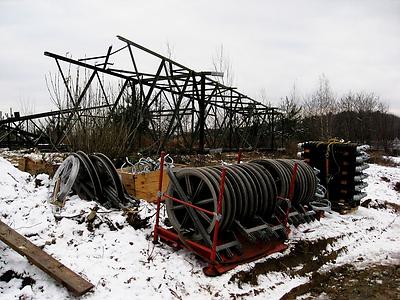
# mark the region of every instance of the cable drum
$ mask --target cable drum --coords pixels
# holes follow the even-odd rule
[[[267,222],[273,218],[278,196],[287,198],[289,193],[291,179],[295,163],[299,164],[296,180],[294,197],[291,202],[293,206],[307,205],[315,196],[318,182],[314,170],[304,162],[298,160],[286,159],[274,160],[268,159],[266,160],[255,160],[250,162],[225,166],[227,171],[225,179],[225,186],[222,205],[222,213],[220,227],[221,232],[230,230],[236,220],[242,224],[251,223],[255,218],[259,217]],[[213,166],[197,168],[192,167],[174,170],[173,173],[189,202],[197,206],[212,212],[217,212],[219,188],[222,166]],[[189,213],[189,208],[185,205],[167,198],[166,203],[166,210],[171,224],[178,232],[186,234],[193,239],[200,239],[199,223],[192,218],[197,218],[207,233],[211,236],[215,225],[217,215],[209,215],[195,208],[193,213]],[[171,181],[166,193],[175,198],[181,199],[178,189]]]

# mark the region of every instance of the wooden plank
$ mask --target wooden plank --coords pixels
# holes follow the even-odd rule
[[[33,264],[38,267],[56,280],[61,283],[76,296],[80,296],[91,290],[94,286],[51,256],[38,247],[36,246],[23,236],[19,234],[0,220],[0,240],[9,246],[21,255],[26,257]]]

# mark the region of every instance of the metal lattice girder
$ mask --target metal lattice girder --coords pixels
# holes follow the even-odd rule
[[[205,151],[204,148],[238,148],[243,147],[275,149],[275,135],[277,120],[281,115],[277,108],[269,107],[239,92],[235,88],[226,86],[213,79],[213,72],[197,72],[173,60],[122,37],[117,37],[124,45],[113,51],[110,46],[105,55],[76,60],[71,58],[48,52],[44,55],[54,58],[66,90],[69,105],[60,118],[60,134],[54,142],[56,146],[64,142],[68,134],[78,123],[83,129],[91,117],[107,117],[126,106],[126,99],[130,100],[129,105],[134,106],[133,117],[137,123],[133,128],[132,139],[138,136],[146,136],[139,148],[152,148],[155,152],[161,148]],[[71,85],[71,79],[66,73],[72,65],[84,70],[85,76],[78,86],[78,78],[74,89]],[[96,102],[96,106],[107,106],[109,114],[98,114],[91,103],[91,94],[96,85],[101,95],[101,102]],[[113,95],[108,94],[106,78],[114,80]],[[81,112],[82,108],[89,109],[85,115]],[[144,70],[151,67],[153,71]]]

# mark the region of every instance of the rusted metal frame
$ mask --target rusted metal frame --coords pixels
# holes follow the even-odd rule
[[[175,93],[169,92],[170,96],[171,95],[174,105],[172,105],[170,101],[168,96],[166,94],[167,89],[159,89],[162,90],[165,97],[166,102],[171,109],[174,109],[176,103],[175,98]],[[166,67],[166,65],[164,62],[163,68],[166,74],[168,75],[168,71]],[[167,79],[168,84],[169,88],[170,86],[172,91],[172,86],[170,78]],[[178,92],[180,95],[180,90],[178,87]],[[156,88],[158,88],[157,86]]]
[[[67,122],[65,122],[63,126],[61,131],[63,131],[68,127],[71,120],[73,114],[77,113],[79,121],[84,128],[84,126],[83,122],[81,119],[77,110],[83,98],[84,97],[80,97],[85,94],[87,89],[90,85],[92,80],[93,80],[93,74],[97,71],[94,71],[94,72],[90,78],[81,94],[82,95],[78,98],[77,102],[75,102],[70,90],[66,79],[60,65],[58,61],[58,59],[55,59],[60,72],[64,82],[64,84],[68,92],[68,94],[73,105],[73,107],[69,117],[67,117]]]
[[[207,89],[212,91],[210,95],[206,95],[206,88],[205,90],[206,82],[206,76],[202,74],[200,83],[201,85],[201,98],[198,99],[199,105],[199,121],[200,121],[203,116],[204,118],[204,124],[199,122],[199,131],[200,129],[203,133],[199,132],[199,150],[200,152],[204,150],[204,144],[205,140],[208,140],[208,144],[209,143],[213,145],[215,144],[215,137],[214,140],[210,140],[211,136],[211,134],[207,135],[204,134],[207,130],[210,134],[210,131],[207,125],[206,119],[210,114],[210,112],[213,108],[215,111],[214,103],[213,105],[212,98],[216,92],[219,88],[220,86],[218,82],[213,86],[213,89]],[[203,104],[204,101],[204,113],[200,107],[200,104]],[[205,112],[207,105],[209,105],[209,109]],[[204,137],[203,136],[204,141],[201,140],[202,134]]]
[[[101,80],[100,76],[98,72],[96,72],[97,77],[99,82],[100,88],[102,92],[107,105],[110,105],[108,99],[108,98],[105,91],[103,84],[101,81]]]
[[[0,142],[1,142],[9,135],[13,133],[13,131],[14,131],[18,130],[16,128],[12,126],[11,127],[9,123],[8,124],[4,124],[0,125],[0,130],[4,130],[5,133],[1,136],[0,137]],[[37,134],[30,132],[25,132],[25,134],[32,137],[33,138],[37,138],[38,136]],[[19,121],[22,122],[24,121]]]
[[[267,118],[267,114],[261,114],[261,119],[262,121],[260,125],[260,128],[261,130],[264,126],[268,126]],[[256,145],[253,145],[257,148],[258,147],[260,138],[262,134],[262,131],[261,133],[259,129],[259,131],[257,133],[256,139],[254,144]]]
[[[191,116],[193,121],[193,117],[194,112],[192,108],[188,109],[190,105],[194,104],[192,99],[188,99],[188,100],[185,107],[182,109],[186,112],[184,113],[180,113],[180,116],[185,116],[183,115],[190,116]],[[188,147],[188,149],[192,149],[193,137],[193,135],[191,135],[191,139],[189,142],[186,137],[186,136],[188,132],[184,130],[183,125],[184,124],[181,124],[181,130],[184,138],[185,144],[186,142],[186,147]],[[193,128],[193,122],[192,120],[190,123],[191,128]],[[194,132],[191,129],[190,133]],[[181,120],[179,121],[182,123]]]
[[[275,128],[274,120],[274,116],[275,118],[274,112],[271,116],[271,131],[270,129],[271,135],[271,148],[274,149],[275,147],[274,142],[275,144],[275,133],[274,126]]]
[[[18,125],[14,123],[16,122],[11,123],[15,126],[10,126],[10,124],[3,124],[2,128],[3,127],[8,127],[6,132],[0,139],[0,143],[1,142],[6,138],[10,137],[11,134],[15,134],[14,135],[17,140],[18,136],[17,134],[18,132],[22,132],[25,131],[19,128],[23,123],[25,121],[19,121],[21,122]],[[26,138],[28,137],[19,136],[22,138],[23,138],[31,144],[33,145],[32,141]]]
[[[95,71],[100,72],[130,81],[132,81],[138,84],[137,80],[133,79],[133,78],[109,71],[106,69],[101,68],[72,59],[48,52],[44,52],[44,55],[66,62],[78,65],[79,66],[90,69]],[[61,143],[64,138],[66,137],[64,136],[61,141]],[[57,145],[59,144],[58,142]]]
[[[205,112],[205,117],[206,121],[204,123],[204,132],[207,133],[207,132],[210,133],[211,130],[207,124],[207,117],[212,114],[210,114],[210,113],[213,108],[214,107],[210,105],[206,113]],[[214,144],[209,134],[206,134],[204,136],[206,142],[208,142],[210,144]]]
[[[154,74],[142,73],[134,71],[118,69],[108,68],[106,69],[113,72],[122,73],[132,74],[131,75],[131,77],[137,76],[135,77],[141,78],[137,80],[139,80],[143,82],[148,84],[154,81]],[[174,79],[183,79],[187,77],[186,73],[181,75],[174,75]],[[157,79],[160,80],[166,80],[172,77],[165,76],[161,76]],[[145,78],[144,76],[148,76],[150,78]],[[166,85],[167,88],[170,85]],[[144,77],[139,77],[142,76]]]
[[[125,91],[127,86],[130,81],[128,79],[126,80],[125,80],[121,88],[120,89],[119,93],[112,106],[110,110],[110,114],[112,115],[117,107]]]
[[[190,70],[190,69],[176,62],[171,59],[157,53],[147,48],[125,38],[121,36],[117,35],[117,38],[126,43],[139,49],[148,53],[161,59],[161,60],[170,62],[179,67],[185,70],[191,71]]]
[[[109,116],[106,121],[105,123],[104,121],[104,127],[108,126],[108,125],[111,121],[111,119],[116,108],[119,103],[120,100],[123,95],[127,85],[129,81],[129,79],[126,79],[121,87],[118,95],[111,107],[110,106]]]
[[[198,100],[196,100],[200,97],[200,93],[198,87],[199,82],[197,82],[196,77],[197,75],[193,73],[192,76],[193,85],[192,94],[190,98],[192,106],[191,110],[192,110],[191,132],[191,143],[189,148],[193,150],[194,144],[194,143],[198,141],[199,124],[198,119],[199,121],[199,112],[196,108],[196,103],[198,106]]]
[[[80,118],[78,111],[79,106],[81,103],[86,93],[86,92],[90,85],[97,71],[95,70],[94,70],[85,86],[78,99],[73,108],[73,111],[70,113],[64,126],[62,127],[61,132],[65,132],[61,137],[57,139],[56,144],[57,145],[59,145],[65,138],[71,128],[70,125],[71,120],[74,114],[77,114],[78,118],[81,123],[82,121]],[[82,124],[82,128],[85,132],[86,130],[84,125],[83,127],[83,122]]]
[[[0,120],[0,125],[5,124],[7,124],[19,121],[31,120],[41,118],[52,116],[56,116],[64,114],[67,114],[73,111],[73,109],[65,109],[63,110],[53,111],[42,113],[34,114],[25,116],[21,116],[17,118],[10,118],[2,120]],[[81,108],[77,110],[79,111],[94,110],[107,107],[110,105],[100,105],[102,106],[98,106],[86,108]]]
[[[216,85],[215,88],[210,95],[207,100],[208,100],[210,107],[210,109],[209,109],[206,117],[213,116],[214,118],[213,130],[214,134],[213,135],[211,130],[208,130],[209,140],[211,139],[210,143],[209,141],[211,147],[215,147],[216,142],[217,138],[217,124],[218,114],[217,116],[218,107],[215,106],[213,101],[212,98],[214,96],[215,92],[218,88],[218,85]],[[211,110],[213,110],[214,115],[211,114]]]
[[[247,140],[249,133],[249,126],[251,123],[251,118],[253,117],[251,113],[250,112],[248,116],[242,115],[244,117],[240,123],[238,124],[238,128],[237,132],[239,133],[241,127],[243,130],[247,130],[247,135],[245,135],[246,133],[245,131],[241,134],[240,135],[242,139],[240,146],[243,147],[243,143],[245,143],[251,147],[252,146],[250,142],[249,144],[248,138]],[[242,125],[245,123],[245,126]]]
[[[86,58],[80,59],[77,60],[80,61],[85,61],[99,59],[106,58],[105,65],[106,65],[108,61],[108,57],[109,57],[114,54],[126,48],[126,46],[124,46],[118,49],[113,52],[111,52],[112,48],[110,45],[108,51],[106,55],[99,56]]]
[[[45,135],[48,139],[49,144],[51,144],[54,150],[58,151],[59,152],[61,151],[58,148],[53,142],[50,136],[36,124],[33,120],[29,120],[37,129]],[[40,120],[39,118],[38,121],[43,128],[43,125]]]
[[[216,138],[222,141],[225,137],[227,131],[222,129],[224,128],[229,112],[229,108],[226,103],[230,103],[233,102],[225,99],[225,94],[228,90],[223,90],[219,92],[221,93],[217,96],[223,100],[224,107],[221,109],[217,109],[216,112],[216,125],[222,130],[220,131],[215,130],[215,134]],[[222,117],[222,122],[220,122],[219,118],[218,113],[220,113]]]
[[[39,136],[34,144],[36,146],[39,142],[41,137],[45,136],[49,143],[49,144],[53,144],[49,135],[39,126],[32,120],[27,120],[28,122],[30,121],[36,129],[40,132],[40,136]],[[38,122],[41,123],[39,118]]]
[[[158,137],[155,133],[158,129],[161,133],[161,126],[159,130],[155,125],[154,121],[151,117],[149,120],[150,125],[152,126],[152,130],[150,130],[152,138],[155,143],[159,143],[160,140],[159,135]]]
[[[228,116],[230,116],[231,112],[229,112],[229,110],[225,108],[226,109],[222,109],[222,113],[223,111],[224,113],[222,116],[223,118],[221,123],[218,122],[218,125],[221,130],[219,133],[220,138],[218,139],[223,142],[227,134],[229,134],[229,126],[226,126],[226,121],[227,123]],[[232,101],[229,101],[229,103],[230,105]],[[218,116],[216,117],[218,120],[219,122]],[[218,113],[220,110],[217,111],[217,112]],[[217,130],[216,133],[217,134],[218,134]]]
[[[105,57],[105,60],[103,69],[105,69],[107,66],[110,56],[112,48],[112,46],[109,46],[107,53]]]
[[[233,130],[233,121],[234,115],[232,111],[232,106],[233,102],[231,99],[230,103],[229,120],[229,148],[232,148]],[[231,95],[232,97],[232,91],[230,91]]]
[[[159,77],[165,63],[165,62],[166,61],[162,60],[159,66],[154,80],[150,86],[150,87],[144,100],[143,106],[146,107],[147,107],[148,103],[153,92],[157,81]]]
[[[173,108],[170,104],[168,97],[165,93],[165,91],[161,89],[160,88],[158,92],[148,105],[149,110],[150,109],[156,101],[158,99],[160,99],[160,110],[161,108],[161,102],[162,100],[161,95],[164,95],[164,99],[167,100],[168,105],[173,109]]]
[[[173,130],[179,125],[181,129],[182,135],[183,138],[185,143],[187,143],[184,132],[182,123],[181,122],[180,118],[177,118],[177,123],[178,124],[174,125],[174,120],[176,119],[177,115],[177,111],[179,110],[186,88],[191,76],[189,75],[186,79],[184,87],[181,91],[181,94],[176,103],[174,98],[175,109],[174,113],[170,121],[168,128],[164,137],[164,138],[160,144],[160,148],[163,148],[167,139],[169,139],[171,135]]]
[[[122,79],[134,80],[133,78],[114,72],[110,71],[106,69],[100,68],[96,66],[81,62],[77,60],[72,59],[65,57],[52,53],[46,51],[45,53],[44,51],[44,55],[47,56],[66,62],[70,63],[89,69],[104,73],[110,75],[118,77]]]
[[[109,105],[108,97],[107,96],[102,82],[100,76],[98,72],[96,72],[96,74],[100,87],[100,88],[102,92],[107,105]],[[110,46],[107,53],[105,57],[106,57],[103,70],[104,69],[105,69],[108,62],[109,58],[111,55],[112,46]]]
[[[160,115],[159,116],[160,120],[159,121],[159,127],[155,125],[154,118],[150,118],[149,120],[151,127],[150,133],[154,143],[160,143],[160,138],[156,133],[158,130],[161,134],[161,118],[164,116]],[[161,89],[157,94],[152,100],[151,105],[150,104],[147,108],[142,106],[142,109],[146,109],[148,108],[150,113],[161,110],[157,108],[157,101],[158,99],[160,109],[161,107],[162,104],[161,104],[163,92]],[[155,110],[151,110],[151,106],[155,104]]]
[[[81,123],[84,131],[86,132],[86,127],[88,123],[87,117],[88,118],[89,116],[90,120],[94,123],[94,126],[98,126],[97,120],[97,116],[92,115],[91,110],[87,110],[88,115],[83,115],[83,113],[78,110],[76,113],[77,114],[79,119],[82,117],[86,117],[85,123],[83,125],[81,121]],[[96,76],[101,86],[101,82],[97,71],[93,71],[96,73]],[[87,88],[89,88],[89,87],[92,83],[91,82]],[[111,47],[110,45],[109,51],[111,51]],[[105,102],[108,104],[108,101]]]
[[[148,49],[129,40],[119,36],[117,36],[119,39],[125,42],[130,46],[131,45],[148,53],[165,60],[170,62],[175,65],[181,68],[182,70],[191,71],[198,75],[202,73],[196,72],[168,58]],[[239,96],[243,98],[247,98],[252,101],[257,102],[243,94],[238,92],[233,88],[222,85],[225,88],[232,91]],[[106,70],[105,71],[112,75],[113,74],[120,77],[127,77],[123,75]],[[207,77],[208,81],[214,84],[216,84],[219,82]],[[45,55],[54,57],[56,55],[45,51]],[[65,59],[63,60],[68,60],[73,63],[73,60],[64,57],[58,56],[59,57]],[[77,62],[77,64],[83,66],[88,64],[84,64],[81,62]],[[92,68],[96,68],[95,66],[89,65]],[[267,107],[263,104],[260,105]],[[180,72],[182,71],[178,71],[176,72]]]
[[[244,127],[246,130],[246,132],[244,132],[243,136],[248,145],[252,145],[252,146],[256,147],[256,145],[252,143],[248,142],[250,141],[248,140],[251,133],[252,125],[255,124],[255,118],[258,118],[259,116],[258,114],[254,114],[254,112],[253,112],[248,119],[248,121]],[[259,125],[260,127],[260,124]]]
[[[247,113],[247,114],[242,113],[240,114],[244,117],[238,125],[238,127],[242,127],[242,125],[252,117],[252,112],[250,109]]]
[[[273,138],[274,142],[269,144],[271,145],[270,146],[273,150],[275,147],[275,123],[273,119],[272,121],[272,118],[279,117],[281,114],[274,109],[273,108],[272,113],[267,114],[268,118],[265,123],[266,128],[270,131],[267,133],[271,135],[271,141]],[[281,137],[282,138],[283,138],[282,134]]]
[[[192,74],[192,80],[194,83],[193,87],[192,108],[193,115],[192,120],[192,141],[189,149],[193,149],[195,141],[199,140],[198,139],[199,123],[198,119],[199,115],[198,111],[196,109],[196,103],[198,104],[197,98],[198,100],[200,97],[200,93],[198,87],[199,82],[197,82],[196,78],[197,74],[193,73]],[[196,119],[197,116],[197,121]]]
[[[27,133],[28,132],[21,128],[20,128],[24,123],[24,121],[20,121],[20,123],[18,125],[14,123],[13,123],[15,127],[14,127],[16,131],[16,137],[18,137],[18,136],[23,139],[31,145],[35,145],[34,141],[28,137]],[[36,138],[40,138],[40,134],[39,136]]]
[[[70,88],[69,88],[67,79],[66,79],[61,67],[60,62],[59,64],[58,58],[55,58],[55,59],[59,72],[60,73],[63,80],[64,85],[66,89],[70,99],[73,105],[75,105],[74,97],[72,95]]]
[[[234,131],[236,143],[236,147],[239,148],[240,148],[240,141],[238,133],[239,129],[239,125],[238,127],[239,121],[239,112],[238,114],[237,109],[240,103],[240,105],[242,105],[240,99],[239,97],[235,103],[234,110],[232,110],[232,117],[234,120],[233,124],[236,125],[232,128]]]
[[[136,73],[137,80],[139,85],[140,93],[140,99],[144,99],[145,97],[145,95],[143,87],[136,63],[131,47],[128,43],[127,45],[128,49],[134,70]],[[141,103],[142,105],[142,101],[140,101]]]
[[[179,109],[180,106],[182,101],[185,96],[185,93],[189,84],[191,76],[191,72],[188,72],[184,83],[182,89],[180,88],[173,75],[174,70],[173,69],[172,65],[169,61],[169,71],[171,75],[170,79],[168,79],[168,82],[171,87],[171,91],[173,85],[171,84],[171,80],[172,82],[178,91],[178,101],[175,100],[174,94],[172,94],[173,99],[175,108]],[[169,128],[169,130],[175,130],[177,126],[179,126],[181,130],[183,139],[185,144],[189,144],[186,139],[185,133],[183,127],[183,125],[180,118],[177,118],[177,125],[172,128]],[[168,126],[172,126],[175,118],[174,116],[170,121],[171,122]],[[168,74],[168,70],[166,64],[164,64],[165,73]],[[173,132],[169,133],[168,132],[167,130],[167,134],[169,137],[172,133]],[[171,109],[173,108],[172,106]]]
[[[253,127],[256,123],[257,118],[258,120],[258,115],[255,115],[253,114],[246,125],[247,126],[244,126],[245,131],[243,135],[246,141],[254,147],[256,147],[255,143],[249,141],[249,138],[251,135]]]

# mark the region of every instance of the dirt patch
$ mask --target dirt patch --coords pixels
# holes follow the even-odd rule
[[[20,288],[21,289],[28,285],[33,286],[36,282],[34,279],[29,276],[27,276],[23,274],[16,273],[15,271],[11,270],[7,270],[7,271],[3,273],[0,277],[0,281],[7,282],[11,281],[14,278],[18,279],[22,279],[22,282]]]
[[[395,299],[400,299],[400,265],[390,266],[373,266],[362,270],[358,270],[352,265],[348,264],[335,268],[328,272],[323,274],[314,272],[309,282],[301,285],[293,289],[280,299],[287,300],[295,299],[301,295],[303,299],[314,299],[319,296],[325,296],[329,299]]]
[[[398,204],[386,201],[382,201],[378,200],[372,201],[372,199],[366,199],[365,201],[361,203],[361,206],[368,208],[378,209],[393,210],[393,212],[398,213],[400,212],[400,205],[398,205]]]
[[[337,251],[327,252],[327,246],[333,244],[339,237],[333,238],[323,239],[312,241],[301,240],[296,242],[291,248],[290,253],[282,257],[269,259],[267,261],[260,263],[256,263],[254,267],[247,271],[242,271],[235,274],[230,278],[230,282],[236,282],[240,288],[243,283],[251,284],[252,286],[258,285],[258,279],[259,275],[266,274],[270,272],[285,272],[291,276],[297,275],[302,276],[306,274],[317,270],[326,263],[330,262],[334,263],[339,253],[345,249],[343,248]]]
[[[397,190],[395,191],[400,192],[400,182],[396,182],[394,186],[394,190]]]

